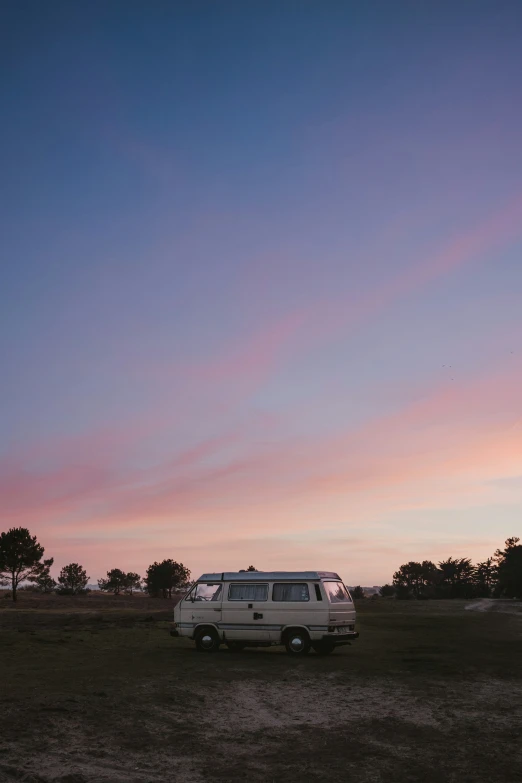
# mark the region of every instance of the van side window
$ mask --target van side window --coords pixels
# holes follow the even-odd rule
[[[228,598],[231,601],[266,601],[268,598],[268,584],[230,584]]]
[[[322,595],[320,590],[320,586],[317,584],[314,585],[315,589],[316,598],[318,601],[322,601]]]
[[[280,584],[274,584],[272,599],[273,601],[288,602],[305,602],[310,600],[308,585],[304,583],[282,583]]]

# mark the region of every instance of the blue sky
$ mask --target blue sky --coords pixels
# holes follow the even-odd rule
[[[348,2],[137,3],[9,2],[3,6],[1,90],[5,121],[0,134],[2,259],[0,352],[4,369],[0,418],[0,510],[3,525],[27,524],[60,560],[84,559],[95,577],[110,567],[146,568],[149,559],[172,555],[197,571],[240,568],[259,551],[259,567],[321,567],[342,571],[348,583],[384,581],[402,560],[462,553],[482,558],[510,535],[521,504],[520,386],[522,195],[520,4],[515,2],[352,3]],[[376,531],[390,543],[382,552],[375,546]]]

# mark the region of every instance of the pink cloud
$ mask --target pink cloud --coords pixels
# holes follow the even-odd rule
[[[361,508],[373,505],[368,493],[393,494],[404,504],[413,503],[418,486],[423,482],[429,489],[433,503],[441,500],[433,497],[434,482],[443,487],[455,481],[475,482],[515,473],[522,462],[522,436],[514,412],[522,391],[522,378],[516,372],[495,378],[486,378],[449,390],[442,387],[421,401],[390,416],[374,419],[351,431],[331,437],[311,440],[294,438],[253,444],[247,431],[237,431],[204,441],[159,465],[143,470],[123,469],[117,459],[113,467],[65,466],[52,471],[33,474],[4,465],[0,480],[1,519],[32,525],[37,521],[43,528],[58,536],[66,522],[70,531],[134,531],[150,524],[158,538],[196,519],[207,529],[217,529],[218,537],[231,535],[238,524],[253,530],[261,519],[267,532],[318,524],[312,519],[305,522],[295,508],[322,503],[337,515],[338,510],[359,504]],[[504,410],[497,415],[495,406]]]
[[[256,382],[265,379],[279,362],[283,348],[294,338],[306,321],[306,313],[302,311],[291,313],[272,323],[247,338],[242,340],[234,347],[230,348],[222,355],[216,359],[213,358],[199,364],[188,365],[185,369],[189,376],[202,383],[220,383],[224,381],[237,380],[238,377]]]
[[[328,334],[337,329],[363,322],[400,299],[416,291],[420,291],[434,281],[451,273],[457,269],[484,257],[492,251],[508,245],[522,237],[522,197],[518,196],[501,209],[473,227],[455,237],[442,246],[438,251],[426,253],[419,261],[385,283],[377,286],[357,300],[350,303],[345,300],[320,305],[320,311],[324,318],[323,326]]]
[[[471,229],[458,236],[447,244],[441,251],[428,258],[421,264],[398,278],[396,285],[398,290],[402,293],[406,293],[413,289],[423,286],[435,279],[486,254],[497,247],[505,245],[522,236],[522,197],[518,196],[501,209]]]
[[[207,421],[231,411],[235,411],[250,400],[253,394],[291,362],[310,352],[319,350],[323,344],[368,321],[406,296],[421,291],[431,283],[513,241],[522,236],[522,198],[518,197],[496,213],[444,244],[436,252],[427,252],[425,256],[402,272],[351,301],[345,296],[336,300],[316,301],[289,312],[228,344],[215,354],[197,361],[157,362],[135,368],[131,371],[149,385],[153,395],[159,399],[159,415],[165,419],[167,406],[165,395],[172,396],[172,385],[176,384],[176,405],[181,419],[206,417]],[[385,254],[384,246],[379,253]]]
[[[429,252],[416,263],[402,272],[352,301],[344,296],[337,300],[323,300],[284,315],[277,321],[240,340],[232,350],[229,346],[219,357],[184,367],[172,367],[169,371],[185,373],[198,384],[224,384],[229,388],[246,381],[248,385],[242,391],[247,394],[272,376],[284,362],[311,350],[316,350],[320,344],[345,331],[347,327],[354,327],[368,320],[401,299],[417,291],[421,291],[431,283],[522,237],[522,197],[517,197],[505,206],[476,225],[445,243],[436,252]],[[383,246],[379,252],[384,255],[387,249]],[[400,223],[398,230],[405,230]]]

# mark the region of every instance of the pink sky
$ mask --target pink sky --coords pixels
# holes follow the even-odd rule
[[[452,523],[478,505],[510,502],[519,492],[522,461],[522,370],[518,356],[510,350],[486,371],[479,368],[461,378],[457,367],[431,379],[411,399],[383,414],[370,416],[348,427],[337,426],[326,434],[293,432],[291,422],[312,416],[319,401],[312,398],[287,417],[251,409],[241,421],[227,422],[227,410],[247,400],[292,358],[288,343],[298,356],[307,352],[299,332],[306,320],[292,317],[236,344],[206,365],[183,368],[187,386],[182,397],[187,411],[156,410],[139,419],[64,438],[29,444],[3,459],[0,469],[0,515],[3,526],[22,525],[35,530],[58,566],[66,560],[81,559],[94,580],[110,567],[123,567],[143,572],[150,561],[174,554],[194,571],[238,569],[253,562],[261,569],[327,567],[342,571],[347,581],[372,584],[390,580],[393,569],[405,559],[468,554],[476,559],[486,557],[510,531],[509,525],[468,536]],[[167,457],[138,464],[163,431],[170,432],[170,444],[183,417],[206,417],[218,433],[173,449]],[[394,301],[412,291],[396,284],[394,297],[382,297],[380,307],[393,307]],[[446,258],[473,260],[451,252],[438,256],[444,260],[436,274],[451,274]],[[443,512],[448,519],[435,534],[430,519]],[[401,514],[410,520],[408,532],[393,522]],[[416,291],[427,284],[420,264]],[[358,318],[370,317],[377,311],[361,309]],[[328,336],[319,330],[316,340],[328,343]]]

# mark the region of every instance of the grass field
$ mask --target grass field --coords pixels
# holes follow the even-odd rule
[[[467,611],[463,602],[418,603],[368,600],[358,603],[360,640],[326,658],[290,659],[281,648],[257,649],[234,654],[224,649],[213,655],[197,653],[189,641],[169,637],[170,604],[143,598],[121,599],[93,596],[77,599],[34,598],[26,593],[15,610],[8,601],[0,600],[0,780],[73,783],[113,781],[201,783],[215,781],[280,782],[323,781],[461,783],[513,783],[522,779],[522,614],[499,611]]]

